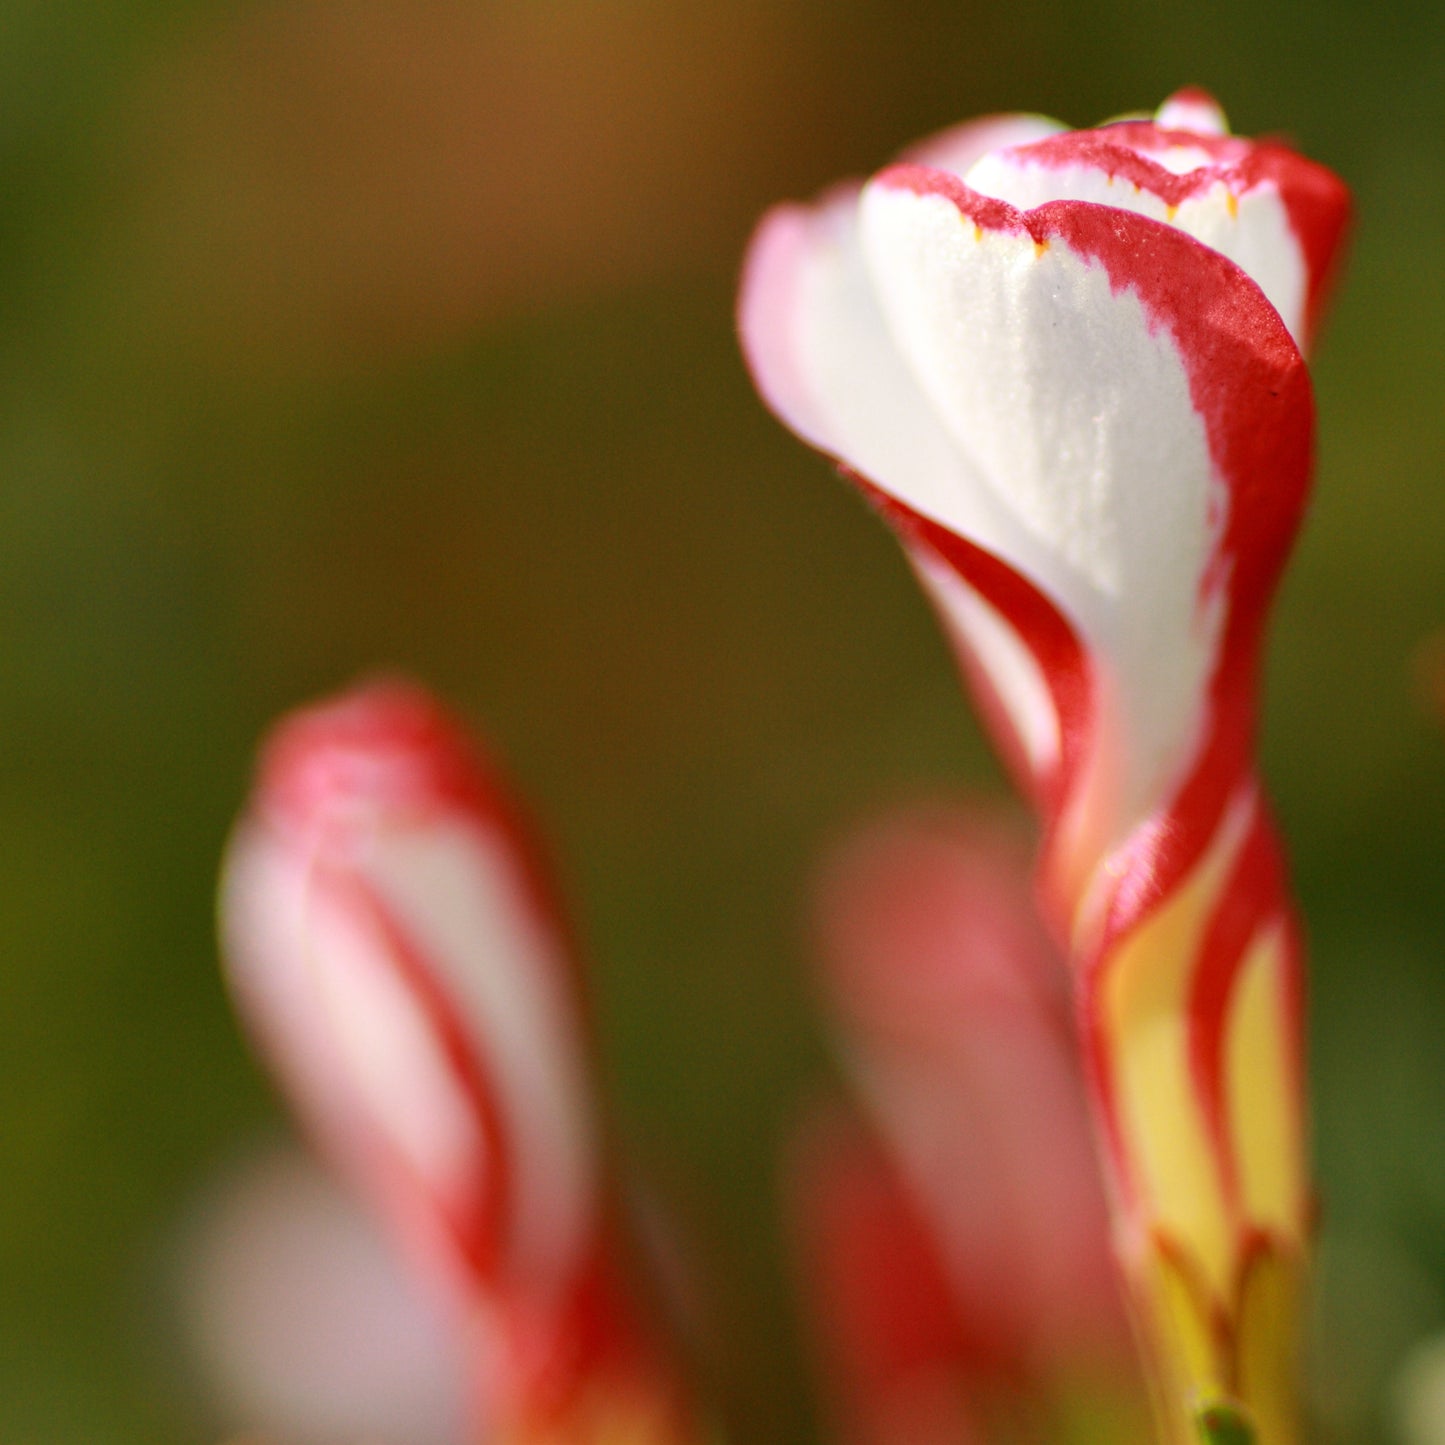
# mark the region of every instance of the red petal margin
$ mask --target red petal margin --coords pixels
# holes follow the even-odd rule
[[[1013,769],[1048,818],[1055,817],[1063,805],[1070,781],[1083,765],[1093,725],[1093,684],[1088,656],[1068,620],[1040,590],[1000,558],[888,494],[846,466],[841,469],[892,526],[909,550],[928,553],[943,561],[1008,623],[1021,643],[1032,653],[1048,686],[1059,729],[1060,749],[1058,766],[1049,776],[1034,777],[1023,761],[1011,725],[989,691],[980,699],[992,729],[1008,752]],[[988,684],[987,674],[979,669],[969,682],[978,693],[977,683]]]
[[[1115,293],[1134,292],[1154,326],[1168,330],[1184,364],[1193,404],[1204,422],[1209,449],[1229,503],[1224,532],[1201,584],[1204,595],[1222,591],[1227,609],[1216,668],[1210,686],[1210,715],[1200,755],[1169,806],[1125,848],[1144,866],[1120,869],[1124,882],[1111,905],[1108,934],[1115,935],[1165,895],[1196,860],[1212,835],[1229,797],[1252,766],[1261,624],[1307,502],[1313,453],[1314,406],[1309,376],[1300,351],[1258,286],[1235,263],[1164,222],[1089,202],[1059,201],[1025,212],[978,193],[947,172],[904,165],[883,172],[874,184],[948,199],[974,227],[1007,234],[1027,234],[1040,246],[1058,242],[1105,268]]]
[[[371,1141],[387,1169],[399,1172],[411,1197],[398,1199],[404,1229],[420,1198],[432,1215],[431,1229],[441,1228],[458,1261],[468,1270],[474,1290],[487,1291],[497,1287],[504,1257],[507,1226],[515,1205],[511,1195],[513,1143],[502,1126],[496,1087],[485,1059],[478,1052],[461,1013],[422,950],[375,891],[350,872],[321,863],[313,876],[315,886],[326,891],[379,938],[387,959],[430,1029],[438,1053],[469,1106],[484,1148],[470,1179],[451,1197],[438,1197],[388,1141],[373,1137]],[[394,1176],[379,1180],[380,1191],[396,1200],[401,1180]]]
[[[1227,1188],[1233,1193],[1237,1163],[1226,1117],[1224,1070],[1225,1029],[1241,966],[1249,947],[1272,921],[1285,928],[1290,1017],[1302,1020],[1303,994],[1297,931],[1288,894],[1283,859],[1275,830],[1262,802],[1256,801],[1254,820],[1202,940],[1193,974],[1189,1006],[1191,1064],[1202,1111],[1224,1169]],[[1302,1099],[1304,1083],[1301,1035],[1297,1033],[1290,1062],[1294,1091]]]
[[[331,700],[297,710],[277,722],[262,748],[256,784],[257,810],[284,829],[311,829],[319,825],[343,836],[348,826],[344,801],[359,792],[383,807],[419,820],[438,815],[467,817],[481,830],[504,838],[524,892],[522,900],[543,932],[559,940],[561,958],[572,973],[574,999],[586,1018],[586,997],[576,940],[554,875],[530,818],[504,782],[503,770],[427,690],[401,677],[385,676],[370,680]]]
[[[1065,132],[1019,148],[1029,161],[1049,168],[1086,167],[1131,184],[1173,206],[1204,194],[1222,181],[1236,198],[1263,185],[1276,188],[1303,254],[1306,267],[1306,339],[1314,338],[1351,218],[1349,189],[1332,172],[1277,141],[1254,141],[1161,128],[1150,122],[1128,121],[1088,131]],[[1199,149],[1211,157],[1210,164],[1185,173],[1174,172],[1139,152],[1158,150],[1177,145]]]

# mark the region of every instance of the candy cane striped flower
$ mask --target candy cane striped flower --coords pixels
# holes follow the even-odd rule
[[[377,1205],[401,1244],[478,1331],[473,1360],[480,1438],[509,1445],[624,1438],[653,1445],[687,1437],[687,1403],[627,1263],[592,1088],[580,978],[538,857],[492,770],[427,695],[387,682],[295,714],[280,725],[265,749],[254,800],[233,837],[223,877],[221,922],[229,979],[242,1015],[318,1144]]]
[[[1302,351],[1313,336],[1347,219],[1347,194],[1337,178],[1280,144],[1233,138],[1210,97],[1187,90],[1154,116],[1072,133],[1036,116],[990,118],[941,135],[869,181],[766,216],[752,242],[739,306],[743,346],[760,391],[781,420],[852,474],[896,529],[942,619],[998,743],[1048,825],[1042,892],[1073,961],[1094,1104],[1114,1192],[1116,1246],[1130,1281],[1171,1433],[1190,1432],[1189,1401],[1243,1400],[1262,1439],[1294,1437],[1295,1310],[1311,1220],[1301,1085],[1300,954],[1277,847],[1254,775],[1254,734],[1262,622],[1307,498],[1314,408]]]

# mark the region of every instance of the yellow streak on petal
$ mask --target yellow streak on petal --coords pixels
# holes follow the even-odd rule
[[[1302,1244],[1307,1230],[1308,1192],[1304,1174],[1302,1105],[1291,1069],[1291,1042],[1299,1023],[1291,1015],[1284,975],[1288,962],[1284,929],[1280,924],[1257,936],[1243,962],[1226,1026],[1225,1064],[1227,1108],[1236,1148],[1241,1203],[1249,1223],[1269,1229],[1288,1241]]]
[[[1237,219],[1238,215],[1238,199],[1235,193],[1231,190],[1227,190],[1226,195],[1226,206],[1231,219]]]
[[[1134,1299],[1139,1312],[1138,1326],[1149,1357],[1151,1397],[1162,1437],[1173,1445],[1196,1445],[1191,1402],[1227,1394],[1232,1384],[1227,1356],[1208,1289],[1190,1268],[1192,1262],[1169,1242],[1156,1237],[1143,1246],[1142,1255],[1131,1264]]]
[[[1236,1343],[1239,1396],[1248,1401],[1256,1422],[1259,1445],[1295,1445],[1298,1424],[1299,1322],[1303,1300],[1302,1260],[1287,1249],[1262,1250],[1251,1258],[1241,1281]]]
[[[1173,894],[1126,939],[1106,968],[1102,1003],[1123,1142],[1134,1185],[1132,1212],[1144,1228],[1166,1232],[1198,1261],[1205,1284],[1223,1301],[1233,1294],[1237,1254],[1235,1232],[1225,1199],[1220,1163],[1206,1129],[1189,1062],[1187,1009],[1190,985],[1202,937],[1242,842],[1253,808],[1252,794],[1233,806],[1201,861]]]

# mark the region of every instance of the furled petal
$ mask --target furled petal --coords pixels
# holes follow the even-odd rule
[[[935,1235],[886,1151],[844,1110],[823,1108],[809,1117],[790,1154],[787,1181],[798,1257],[835,1434],[846,1445],[973,1445],[987,1438],[977,1398],[969,1398],[981,1367],[998,1363],[1000,1341],[990,1339],[985,1321],[970,1332],[960,1318]]]
[[[1099,667],[1095,730],[1113,749],[1094,761],[1108,775],[1090,806],[1105,844],[1170,794],[1201,743],[1208,694],[1241,592],[1257,610],[1260,566],[1272,581],[1306,486],[1312,413],[1304,365],[1275,312],[1236,267],[1173,228],[1131,213],[1063,201],[1026,214],[983,197],[939,172],[907,166],[887,172],[868,186],[861,204],[863,249],[891,333],[937,415],[973,462],[989,501],[880,478],[890,495],[1007,563],[1055,601]],[[1236,555],[1248,540],[1247,565]]]
[[[1017,1370],[1045,1364],[1075,1369],[1121,1353],[1125,1334],[1111,1267],[1104,1201],[1088,1133],[1083,1082],[1072,1038],[1064,968],[1035,917],[1024,838],[1000,820],[941,808],[898,814],[858,833],[827,861],[816,890],[816,929],[822,990],[846,1064],[886,1150],[934,1236],[975,1365]]]
[[[1236,268],[1167,225],[1130,213],[1060,203],[1028,215],[983,197],[942,172],[910,165],[885,172],[860,198],[837,192],[818,208],[782,207],[763,221],[751,251],[739,310],[744,346],[762,394],[798,433],[872,483],[884,497],[1004,565],[1021,580],[1030,612],[1047,615],[1065,653],[1082,647],[1096,673],[1088,688],[1068,684],[1075,704],[1088,689],[1091,717],[1061,716],[1061,669],[1040,655],[1041,631],[978,575],[914,533],[909,550],[965,652],[972,656],[1040,792],[1063,752],[1082,732],[1113,741],[1112,756],[1094,754],[1091,811],[1102,848],[1182,779],[1201,742],[1208,695],[1231,624],[1228,593],[1258,608],[1304,494],[1311,409],[1301,359],[1272,308]],[[1250,577],[1241,576],[1233,552],[1247,541]]]
[[[279,729],[266,753],[254,806],[236,831],[224,877],[222,920],[231,979],[240,1005],[323,1144],[380,1196],[411,1242],[444,1260],[466,1288],[504,1286],[555,1291],[577,1265],[594,1224],[595,1150],[573,973],[563,938],[511,809],[468,744],[422,693],[385,683],[293,717]]]
[[[762,221],[751,247],[738,309],[744,351],[762,396],[799,436],[878,486],[884,495],[906,499],[929,515],[945,518],[956,537],[1011,535],[1016,531],[963,448],[955,442],[904,361],[884,319],[863,254],[858,221],[858,191],[851,187],[837,190],[816,207],[779,206]],[[999,705],[993,720],[1025,784],[1039,788],[1056,771],[1062,747],[1058,710],[1035,655],[991,602],[927,547],[915,546],[910,553],[933,591],[960,650],[981,659],[987,686]]]
[[[1229,257],[1257,282],[1302,347],[1312,338],[1349,215],[1348,192],[1334,175],[1279,144],[1250,142],[1229,137],[1222,112],[1205,93],[1184,91],[1164,104],[1153,122],[1127,121],[1089,131],[1068,132],[1036,141],[993,148],[962,177],[972,189],[1026,211],[1055,200],[1079,200],[1125,209],[1171,224]]]

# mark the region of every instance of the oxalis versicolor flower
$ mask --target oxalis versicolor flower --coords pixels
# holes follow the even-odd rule
[[[1233,138],[1210,97],[1187,90],[1155,115],[1073,133],[1038,117],[989,118],[941,135],[871,180],[768,215],[752,242],[739,309],[744,348],[762,395],[793,431],[842,464],[897,530],[957,649],[986,720],[1048,827],[1041,892],[1074,963],[1085,1057],[1114,1200],[1116,1243],[1150,1352],[1165,1426],[1182,1438],[1195,1410],[1218,1400],[1241,1403],[1261,1440],[1295,1437],[1295,1324],[1311,1215],[1302,1095],[1300,951],[1277,844],[1255,780],[1254,735],[1262,622],[1307,498],[1314,409],[1304,358],[1346,223],[1348,196],[1338,179],[1280,144]]]
[[[265,749],[253,802],[235,832],[222,881],[221,920],[228,975],[241,1012],[318,1144],[378,1207],[399,1243],[465,1324],[476,1420],[473,1438],[495,1445],[584,1445],[625,1440],[631,1445],[677,1445],[700,1434],[676,1362],[630,1257],[596,1109],[579,975],[553,893],[517,813],[480,753],[424,693],[400,683],[369,686],[285,719]]]

